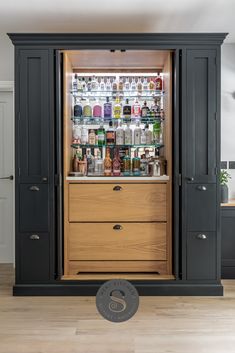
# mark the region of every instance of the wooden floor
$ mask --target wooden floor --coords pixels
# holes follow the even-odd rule
[[[102,318],[96,310],[95,297],[12,297],[13,271],[11,265],[0,265],[0,353],[115,353],[231,353],[235,353],[235,281],[224,281],[225,291],[225,297],[140,297],[140,303],[139,310],[133,318],[123,323],[112,323]]]

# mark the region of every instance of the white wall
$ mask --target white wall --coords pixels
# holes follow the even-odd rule
[[[221,99],[222,107],[222,135],[221,142],[222,146],[221,153],[221,160],[226,161],[235,161],[235,44],[224,44],[222,47],[222,87],[222,101]],[[9,38],[6,34],[0,34],[0,81],[9,81],[14,80],[14,49]],[[230,198],[235,198],[235,170],[228,170],[233,177],[229,183]]]
[[[6,34],[0,33],[0,81],[13,81],[14,79],[14,48],[9,38]]]
[[[221,83],[222,87],[221,91],[221,110],[222,118],[221,125],[222,129],[221,138],[221,161],[235,161],[235,44],[224,44],[222,47],[222,64]],[[231,169],[233,170],[228,170],[232,177],[229,183],[229,198],[235,198],[235,169]]]

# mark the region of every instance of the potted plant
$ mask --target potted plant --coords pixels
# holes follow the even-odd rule
[[[225,170],[221,170],[220,172],[220,176],[221,194],[221,203],[227,203],[228,201],[228,182],[231,177],[229,173]]]

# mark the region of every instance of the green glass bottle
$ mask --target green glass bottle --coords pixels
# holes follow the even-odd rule
[[[125,155],[123,159],[123,175],[125,176],[129,176],[131,173],[131,157],[130,159],[128,148],[125,153]]]

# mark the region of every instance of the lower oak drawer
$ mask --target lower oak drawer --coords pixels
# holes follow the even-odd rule
[[[118,273],[122,272],[131,273],[140,273],[145,272],[152,273],[167,274],[167,261],[116,261],[110,260],[112,261],[69,261],[69,275],[77,275],[81,273],[113,273],[117,272]]]
[[[70,223],[69,226],[68,253],[69,260],[166,260],[166,223],[122,223],[118,224],[114,223]]]

